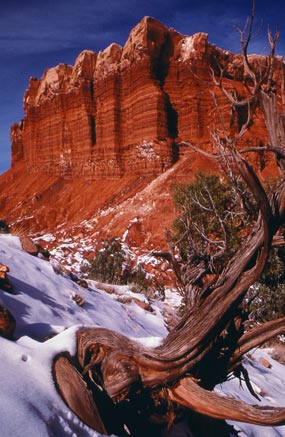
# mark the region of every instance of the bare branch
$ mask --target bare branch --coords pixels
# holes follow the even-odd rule
[[[285,317],[279,319],[273,320],[263,324],[251,329],[244,334],[239,340],[235,351],[230,361],[229,371],[232,371],[234,368],[240,361],[243,355],[252,349],[274,338],[279,335],[283,334],[285,330]]]
[[[285,408],[259,407],[253,406],[243,402],[227,397],[223,397],[216,393],[208,391],[198,386],[199,385],[190,378],[184,378],[173,388],[168,390],[171,399],[186,407],[205,415],[219,419],[224,419],[228,420],[239,421],[265,426],[285,425]]]
[[[181,146],[187,146],[191,148],[191,149],[208,158],[215,159],[219,159],[219,155],[211,154],[205,151],[200,148],[195,146],[194,144],[187,142],[180,142],[176,145]]]

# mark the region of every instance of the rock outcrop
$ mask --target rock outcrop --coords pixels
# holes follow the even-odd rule
[[[50,243],[49,250],[66,241],[67,235],[77,242],[83,240],[92,252],[93,240],[115,236],[121,237],[134,250],[159,250],[166,245],[164,229],[170,228],[176,214],[173,205],[173,186],[179,182],[190,182],[198,171],[219,172],[218,163],[186,146],[190,142],[198,148],[212,152],[211,132],[220,125],[220,114],[229,129],[234,130],[245,121],[245,114],[233,114],[225,96],[213,82],[211,70],[219,77],[221,67],[224,72],[224,86],[241,97],[246,93],[242,81],[242,61],[240,56],[220,49],[209,43],[206,33],[184,36],[147,16],[132,31],[124,47],[114,44],[98,54],[88,51],[81,52],[73,66],[59,65],[46,71],[40,80],[32,78],[24,98],[25,119],[11,127],[12,151],[12,168],[0,177],[0,216],[11,224],[11,230],[24,229],[27,235],[49,233],[56,235],[55,242]],[[268,139],[261,111],[257,107],[254,121],[242,139],[241,145],[256,146],[267,144]],[[266,162],[258,156],[250,158],[262,179],[273,177],[277,172],[274,159],[266,153]],[[263,58],[251,56],[251,62],[261,62]],[[213,101],[212,90],[216,95],[218,110]]]
[[[61,64],[46,71],[40,80],[31,77],[24,99],[25,119],[11,127],[12,151],[12,163],[24,162],[28,173],[38,172],[68,178],[82,176],[90,179],[119,178],[125,175],[157,175],[169,168],[179,157],[179,143],[192,141],[197,147],[210,148],[210,133],[214,122],[218,120],[210,92],[213,85],[209,72],[219,64],[228,71],[226,85],[243,91],[237,80],[240,62],[239,57],[219,49],[209,43],[207,34],[201,33],[190,36],[184,36],[149,17],[145,17],[132,31],[124,47],[114,44],[97,54],[90,51],[81,52],[73,66]],[[251,143],[258,143],[265,137],[264,128],[261,124],[258,136],[251,132]],[[220,92],[219,104],[222,109],[228,104]]]

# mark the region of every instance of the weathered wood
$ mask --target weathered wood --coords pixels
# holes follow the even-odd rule
[[[228,397],[224,397],[214,392],[203,389],[195,382],[190,378],[185,378],[180,380],[176,386],[168,390],[170,398],[174,401],[192,410],[213,418],[237,421],[265,426],[276,426],[285,424],[285,408],[274,408],[266,406],[258,407]]]
[[[82,328],[77,331],[77,349],[78,369],[72,369],[71,363],[63,357],[55,361],[54,371],[59,390],[67,403],[85,423],[92,423],[95,428],[104,427],[99,414],[88,394],[81,398],[74,394],[79,386],[87,393],[81,373],[90,387],[95,383],[114,403],[126,405],[133,402],[134,413],[140,416],[144,410],[164,404],[164,411],[160,420],[172,423],[176,404],[214,418],[234,420],[269,426],[285,425],[285,409],[265,407],[259,408],[236,400],[221,396],[211,391],[216,384],[225,380],[230,372],[241,370],[242,354],[279,334],[285,334],[285,317],[245,331],[246,315],[242,308],[242,301],[250,286],[257,281],[265,267],[274,238],[281,233],[281,228],[285,221],[285,186],[283,178],[271,196],[266,193],[254,170],[241,154],[251,150],[238,151],[238,142],[253,122],[253,115],[257,102],[261,101],[270,144],[254,151],[274,152],[284,174],[285,168],[285,107],[280,114],[278,99],[273,79],[274,55],[278,32],[274,38],[268,33],[271,50],[266,62],[255,69],[247,54],[254,17],[254,0],[252,0],[252,13],[244,31],[240,31],[242,48],[244,96],[239,97],[224,88],[222,68],[219,80],[215,79],[215,85],[219,86],[237,112],[242,106],[246,109],[247,119],[233,135],[225,128],[225,123],[221,120],[223,131],[221,136],[216,132],[214,136],[220,154],[232,168],[232,173],[238,173],[253,196],[259,209],[258,218],[240,248],[220,273],[207,282],[205,278],[208,269],[202,263],[180,267],[168,238],[169,252],[158,253],[172,264],[178,280],[191,291],[191,307],[161,345],[155,348],[147,348],[113,331],[102,328]],[[94,416],[85,415],[84,408],[95,408]],[[67,372],[75,376],[70,391],[67,386],[70,382]],[[136,401],[140,396],[144,399],[141,403]],[[136,432],[137,421],[132,428]],[[249,381],[246,377],[248,387],[251,391]],[[285,98],[281,102],[285,106]]]
[[[59,392],[66,403],[73,412],[85,423],[92,428],[103,434],[108,435],[100,415],[96,404],[91,393],[87,388],[86,384],[83,379],[81,374],[77,371],[75,366],[70,361],[67,356],[61,355],[55,359],[53,366],[53,372],[55,381]]]
[[[279,335],[284,334],[285,330],[285,317],[277,319],[268,322],[251,329],[243,334],[238,341],[236,348],[230,360],[228,369],[229,371],[233,370],[236,365],[241,361],[243,355],[252,349],[263,344]]]
[[[146,348],[115,332],[101,328],[82,328],[77,333],[78,342],[77,347],[80,372],[84,375],[90,372],[99,380],[103,390],[117,403],[130,398],[132,394],[148,389],[149,400],[157,394],[160,387],[168,387],[169,402],[174,401],[188,408],[213,417],[244,421],[265,425],[284,424],[284,409],[259,409],[240,402],[223,398],[202,388],[195,381],[182,379],[187,373],[201,380],[203,386],[211,387],[226,379],[228,373],[240,365],[241,355],[251,348],[285,331],[284,318],[278,320],[244,333],[243,316],[240,305],[250,285],[256,281],[263,270],[267,260],[273,237],[284,221],[285,209],[285,191],[284,184],[279,187],[272,198],[268,199],[258,179],[252,169],[235,150],[233,154],[236,165],[255,197],[260,207],[260,215],[255,227],[240,249],[217,278],[205,286],[195,304],[186,314],[181,321],[169,334],[163,343],[156,348]],[[79,410],[82,420],[93,425],[98,430],[97,418],[86,418],[81,408],[65,388],[69,380],[57,377],[58,384],[66,401],[74,411]],[[217,366],[218,372],[210,377],[208,367]],[[55,375],[59,367],[55,366]],[[80,374],[76,370],[77,380]]]

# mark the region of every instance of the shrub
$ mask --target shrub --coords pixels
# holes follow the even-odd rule
[[[131,261],[124,251],[121,243],[118,238],[114,238],[103,241],[101,249],[95,251],[95,256],[90,266],[89,275],[90,278],[101,282],[112,284],[124,285],[131,284],[136,292],[143,292],[149,288],[152,282],[141,265],[134,267],[131,266]]]
[[[91,263],[90,270],[89,274],[91,279],[95,279],[102,282],[121,284],[125,282],[123,281],[124,274],[125,256],[122,250],[121,244],[118,239],[113,238],[102,242],[102,248],[95,251],[94,259]]]
[[[9,226],[5,220],[0,220],[0,233],[9,233]]]
[[[147,290],[151,287],[152,283],[151,277],[147,277],[146,273],[142,266],[143,265],[138,264],[138,266],[133,269],[130,273],[129,277],[127,279],[127,283],[129,284],[133,284],[132,290],[139,293]]]
[[[183,260],[193,260],[193,253],[196,259],[201,259],[206,252],[209,256],[212,272],[218,272],[232,256],[238,248],[246,230],[254,216],[256,208],[254,206],[252,200],[240,185],[233,188],[233,184],[226,181],[222,181],[218,175],[205,174],[199,171],[195,176],[195,180],[191,183],[181,183],[174,186],[173,199],[178,215],[173,224],[173,241],[178,247]],[[218,255],[223,252],[223,256]]]
[[[209,253],[208,266],[208,273],[218,273],[232,256],[240,245],[242,240],[248,233],[252,224],[256,219],[256,213],[257,209],[254,201],[238,181],[233,189],[233,184],[220,180],[219,176],[206,174],[199,172],[192,183],[178,184],[174,187],[174,202],[178,215],[173,224],[173,242],[178,248],[184,262],[195,263],[200,261],[203,253]],[[273,247],[265,269],[258,281],[249,290],[244,301],[246,309],[249,313],[252,321],[257,322],[271,320],[285,315],[285,249]],[[270,191],[277,183],[274,179],[267,182],[265,189]],[[188,295],[182,287],[180,294],[188,299]],[[220,250],[222,256],[218,256]]]
[[[282,248],[271,248],[270,256],[265,269],[260,278],[259,282],[253,285],[248,292],[245,300],[247,304],[247,310],[249,313],[250,320],[257,322],[273,320],[285,315],[285,262]]]

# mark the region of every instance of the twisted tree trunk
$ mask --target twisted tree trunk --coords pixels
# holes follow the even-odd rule
[[[285,318],[273,321],[246,332],[244,328],[246,317],[242,310],[241,303],[250,285],[258,279],[265,265],[273,237],[284,221],[285,209],[285,188],[283,183],[269,200],[251,168],[235,150],[234,158],[241,174],[251,188],[260,207],[260,214],[255,227],[240,249],[216,280],[202,290],[195,305],[169,334],[161,345],[155,348],[147,348],[113,331],[101,328],[83,328],[77,332],[77,357],[73,363],[64,356],[57,357],[54,364],[54,375],[61,394],[72,410],[86,423],[101,432],[114,432],[123,436],[127,428],[132,435],[138,436],[141,423],[153,422],[172,423],[179,411],[179,406],[219,419],[228,419],[253,423],[261,425],[276,425],[285,424],[285,409],[250,406],[242,402],[220,396],[211,391],[216,384],[226,380],[229,373],[240,369],[242,355],[254,347],[285,331]],[[115,429],[108,429],[108,424],[104,423],[104,412],[99,412],[103,397],[106,405],[129,411],[132,405],[132,420],[126,415],[122,423],[119,419]],[[75,375],[72,387],[67,382],[72,371]]]
[[[159,435],[159,427],[171,424],[185,408],[213,418],[248,422],[266,426],[285,425],[285,409],[265,407],[259,408],[234,399],[220,396],[212,391],[216,384],[225,381],[231,372],[243,372],[242,357],[244,353],[280,334],[285,334],[285,318],[278,319],[252,329],[246,332],[245,327],[247,316],[242,309],[242,301],[249,287],[257,280],[264,269],[273,240],[285,221],[285,186],[282,178],[278,188],[268,197],[254,171],[237,150],[237,143],[252,122],[251,108],[256,108],[257,101],[261,102],[271,144],[256,151],[273,151],[282,167],[285,156],[285,129],[283,114],[279,116],[278,104],[273,84],[274,51],[278,36],[270,37],[271,51],[263,78],[255,73],[247,55],[247,49],[251,36],[254,8],[253,0],[252,16],[247,25],[248,36],[241,32],[242,52],[244,63],[246,98],[239,100],[223,88],[222,77],[214,83],[221,88],[235,108],[247,107],[248,119],[234,138],[229,138],[225,130],[223,137],[227,155],[253,195],[259,208],[258,220],[239,250],[220,274],[208,283],[204,279],[198,283],[189,270],[188,278],[192,278],[196,294],[191,307],[176,327],[170,332],[161,345],[155,348],[147,348],[113,331],[101,328],[84,328],[77,331],[77,357],[60,355],[54,359],[53,372],[58,390],[69,407],[87,424],[103,434],[131,435],[136,437]],[[172,254],[166,254],[173,263],[177,276],[181,278],[181,272]],[[151,435],[153,427],[157,430]],[[199,272],[199,279],[204,274]],[[250,382],[246,379],[250,390]]]

